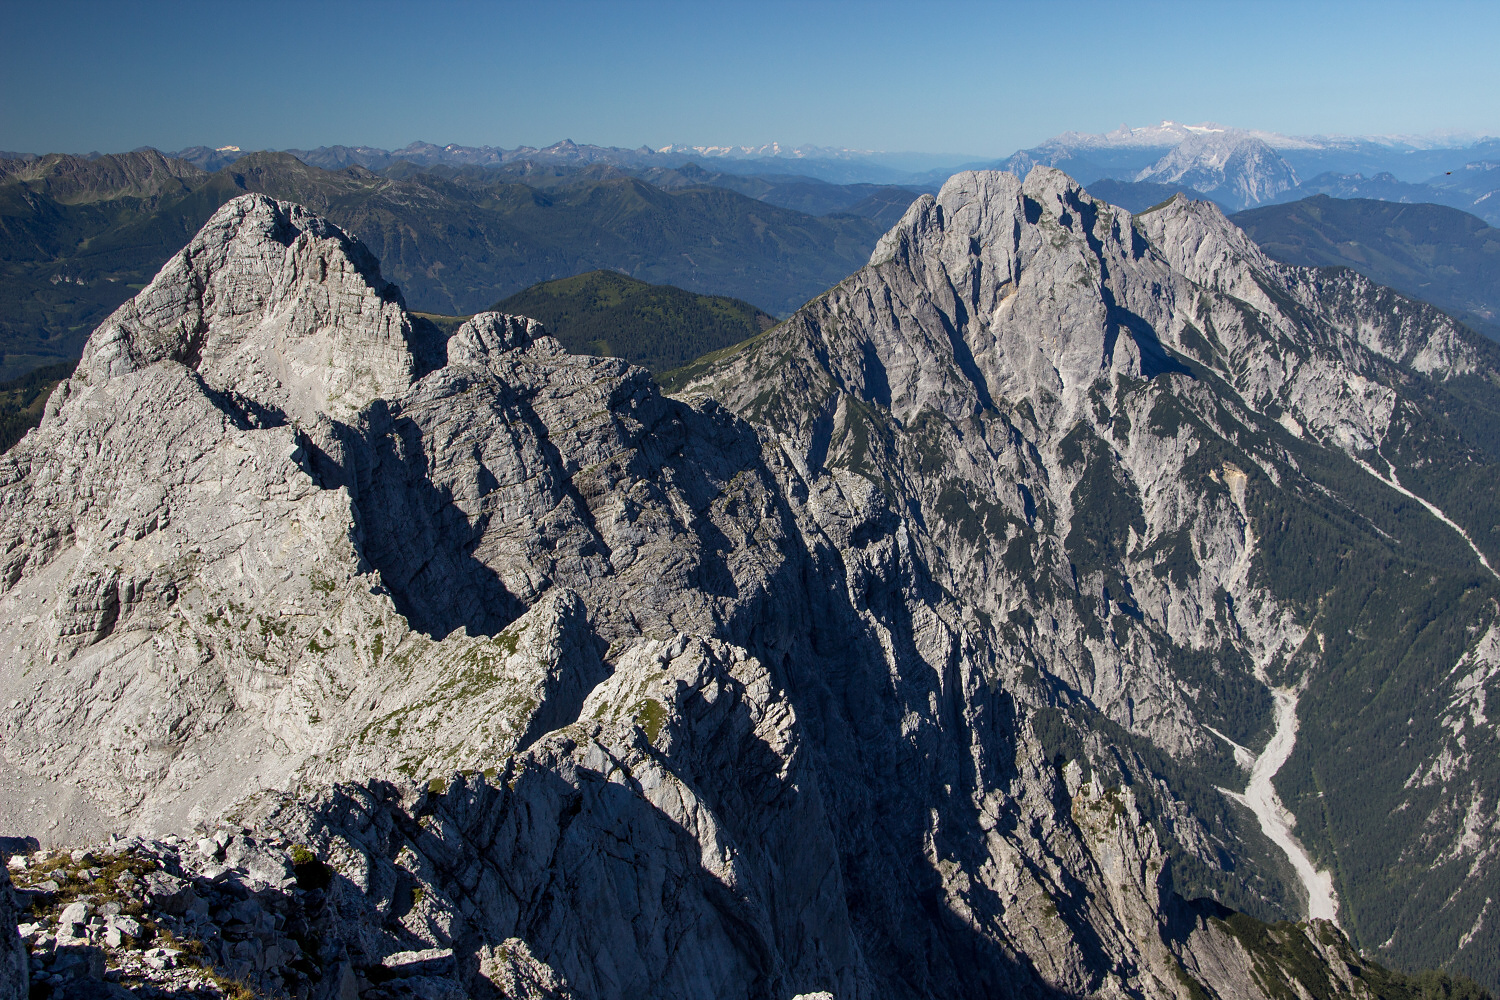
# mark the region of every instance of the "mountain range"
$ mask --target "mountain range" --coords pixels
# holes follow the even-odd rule
[[[622,360],[570,354],[532,318],[484,311],[451,330],[412,313],[367,246],[317,212],[255,192],[234,197],[87,339],[77,370],[52,393],[38,427],[1,458],[0,687],[5,829],[63,846],[130,834],[107,848],[117,870],[155,871],[161,925],[261,991],[311,996],[756,997],[1121,996],[1203,998],[1482,996],[1472,984],[1386,972],[1437,967],[1497,985],[1497,754],[1486,700],[1500,680],[1499,348],[1441,312],[1346,270],[1278,263],[1211,204],[1177,197],[1137,216],[1044,165],[1027,173],[964,172],[913,203],[859,267],[774,326],[656,378]],[[25,889],[63,931],[41,876]]]
[[[593,172],[560,173],[527,162],[496,170],[442,167],[426,171],[402,163],[380,175],[360,167],[324,171],[285,154],[250,154],[214,174],[153,152],[87,159],[61,156],[0,162],[0,346],[5,355],[0,376],[15,377],[38,365],[73,359],[93,326],[134,292],[225,202],[248,191],[262,191],[317,207],[379,251],[419,311],[468,315],[534,283],[606,267],[643,279],[743,299],[773,314],[786,315],[864,261],[893,212],[903,211],[915,193],[875,186],[846,189],[794,176],[781,186],[749,176],[732,181],[755,198],[708,182],[729,183],[717,175],[685,169],[653,172],[660,186],[605,166]],[[827,213],[819,216],[776,205],[780,199]]]
[[[1433,177],[1424,183],[1408,183],[1397,180],[1388,172],[1377,173],[1367,178],[1361,174],[1325,173],[1311,179],[1297,189],[1299,194],[1326,194],[1340,198],[1363,198],[1405,203],[1429,203],[1447,206],[1477,215],[1493,225],[1500,222],[1500,197],[1500,155],[1495,158],[1475,161]]]
[[[1223,193],[1223,203],[1232,210],[1264,202],[1261,193],[1277,187],[1277,177],[1315,178],[1325,174],[1370,177],[1385,172],[1404,183],[1425,183],[1443,189],[1435,181],[1479,162],[1500,160],[1500,139],[1451,133],[1422,136],[1290,136],[1263,130],[1234,128],[1208,122],[1191,126],[1167,120],[1157,125],[1132,128],[1124,125],[1106,134],[1066,132],[997,162],[970,156],[887,152],[807,145],[757,144],[670,144],[656,148],[644,145],[632,149],[581,144],[566,139],[545,147],[520,146],[513,148],[415,142],[400,149],[340,145],[284,150],[306,163],[335,171],[356,165],[379,172],[402,162],[424,167],[496,168],[522,163],[568,171],[604,165],[635,173],[709,162],[718,173],[797,174],[827,183],[893,185],[935,190],[954,170],[986,166],[1023,175],[1037,163],[1057,167],[1087,183],[1105,179],[1128,182],[1147,172],[1150,180],[1196,169],[1183,150],[1174,161],[1161,162],[1181,146],[1196,147],[1211,180],[1218,163],[1233,157],[1247,162]],[[233,146],[196,146],[163,155],[188,161],[205,170],[216,171],[253,151]],[[0,152],[0,159],[33,159],[32,154]],[[1473,199],[1496,188],[1485,178]],[[1217,195],[1212,182],[1199,193]],[[1296,197],[1319,193],[1311,187]],[[1457,207],[1473,210],[1474,200]]]
[[[519,146],[511,149],[489,146],[438,145],[419,141],[393,151],[374,147],[340,145],[283,150],[306,163],[331,170],[359,166],[378,171],[402,161],[422,166],[459,166],[498,167],[520,162],[574,168],[602,164],[633,170],[666,169],[707,161],[723,172],[807,175],[831,183],[901,183],[958,161],[963,158],[921,153],[893,153],[815,146],[783,146],[778,143],[751,145],[696,145],[670,144],[655,150],[647,145],[631,149],[575,143],[566,139],[545,147]],[[250,152],[235,146],[217,147],[196,146],[163,155],[186,160],[205,170],[216,171]]]
[[[1500,341],[1500,231],[1463,211],[1431,204],[1403,204],[1386,200],[1342,199],[1319,195],[1295,202],[1252,209],[1231,217],[1270,256],[1285,263],[1308,267],[1347,267],[1405,294],[1435,304],[1478,331]]]
[[[1148,128],[1122,128],[1106,134],[1067,133],[999,162],[995,167],[1023,176],[1036,164],[1058,167],[1094,187],[1107,180],[1110,199],[1137,212],[1159,201],[1164,188],[1215,201],[1230,212],[1265,204],[1296,200],[1318,194],[1441,204],[1473,212],[1492,224],[1500,223],[1500,211],[1490,196],[1500,189],[1500,177],[1490,166],[1500,159],[1500,140],[1485,138],[1465,143],[1423,142],[1410,138],[1291,137],[1260,131],[1230,128],[1211,123],[1188,126],[1169,121]]]
[[[801,174],[728,172],[691,163],[664,167],[661,156],[564,143],[543,151],[414,145],[396,154],[332,146],[302,154],[338,169],[319,169],[285,154],[211,151],[239,167],[204,173],[185,161],[147,152],[89,159],[57,156],[0,159],[0,227],[7,239],[0,257],[0,379],[73,358],[90,328],[133,292],[224,201],[248,189],[314,204],[378,248],[418,311],[466,315],[532,283],[603,267],[705,293],[726,293],[783,316],[850,269],[922,191],[922,185],[836,184]],[[1099,179],[1089,186],[1098,196],[1138,213],[1182,191],[1233,206],[1264,199],[1283,204],[1313,189],[1348,197],[1364,192],[1403,202],[1444,201],[1484,211],[1493,174],[1480,163],[1441,178],[1445,189],[1387,179],[1371,186],[1358,176],[1320,175],[1302,185],[1276,157],[1377,148],[1390,156],[1471,156],[1483,143],[1459,151],[1340,140],[1294,140],[1265,133],[1168,124],[1098,136],[1068,134],[1006,162],[1013,171],[1041,159],[1082,166],[1078,154],[1113,163],[1127,180]],[[1339,262],[1449,309],[1486,329],[1484,295],[1444,296],[1441,286],[1485,287],[1485,279],[1462,270],[1418,283],[1347,257]],[[712,162],[742,169],[761,160],[725,155]],[[767,217],[753,202],[790,211]],[[381,167],[379,174],[352,164],[357,158]],[[730,190],[754,202],[707,194]],[[806,163],[812,158],[784,155],[783,163]],[[1415,247],[1404,256],[1421,271]]]

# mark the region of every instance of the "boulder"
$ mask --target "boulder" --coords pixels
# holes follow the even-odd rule
[[[29,981],[29,965],[27,949],[18,930],[18,923],[22,912],[7,871],[0,867],[0,1000],[24,1000],[27,996],[27,985]]]
[[[440,976],[450,974],[454,968],[454,958],[452,950],[448,948],[432,948],[420,950],[396,952],[385,957],[381,963],[384,968],[399,977],[426,976]]]

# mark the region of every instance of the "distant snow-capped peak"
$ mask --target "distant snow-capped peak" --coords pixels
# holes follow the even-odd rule
[[[1185,185],[1201,192],[1214,194],[1235,207],[1245,207],[1264,202],[1282,192],[1296,187],[1299,181],[1294,169],[1271,145],[1250,133],[1236,130],[1197,133],[1177,144],[1159,160],[1136,175],[1136,181]]]
[[[687,154],[708,157],[737,158],[758,158],[781,157],[800,159],[840,159],[875,155],[878,151],[873,150],[815,146],[811,145],[783,147],[778,141],[759,145],[711,145],[671,144],[658,148],[655,152],[663,154]]]

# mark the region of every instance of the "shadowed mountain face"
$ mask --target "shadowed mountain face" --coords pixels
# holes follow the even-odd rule
[[[1348,273],[1277,265],[1210,205],[1177,199],[1139,218],[1095,200],[1057,170],[1030,174],[964,173],[910,207],[863,267],[777,326],[656,381],[619,359],[571,355],[532,318],[481,312],[448,336],[409,312],[365,245],[313,211],[254,194],[227,203],[136,297],[99,325],[36,429],[0,459],[0,699],[13,706],[0,733],[12,793],[0,798],[0,821],[20,833],[73,843],[111,831],[211,831],[222,818],[247,845],[298,845],[328,866],[314,966],[321,1000],[346,983],[437,995],[895,998],[987,995],[1271,998],[1400,996],[1330,922],[1264,925],[1252,917],[1300,917],[1317,898],[1236,794],[1255,755],[1294,743],[1276,785],[1355,942],[1404,967],[1439,963],[1492,980],[1493,821],[1494,735],[1482,701],[1500,676],[1495,477],[1498,352],[1440,313]],[[179,856],[182,877],[242,881],[278,868],[248,849],[213,870]],[[285,981],[269,959],[249,971],[264,990]]]

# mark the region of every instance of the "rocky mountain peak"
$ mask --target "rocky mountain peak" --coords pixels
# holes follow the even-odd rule
[[[1270,272],[1277,268],[1247,234],[1227,218],[1216,203],[1191,199],[1179,193],[1162,205],[1136,216],[1154,249],[1165,258],[1170,267],[1197,283],[1209,287],[1222,287],[1234,294],[1249,293],[1248,285],[1243,287],[1248,269]]]
[[[1038,225],[1042,211],[1065,229],[1076,230],[1079,213],[1093,217],[1099,205],[1077,182],[1061,170],[1047,166],[1035,166],[1022,179],[1006,171],[966,171],[954,175],[942,187],[936,197],[925,196],[912,203],[900,222],[878,242],[870,261],[878,264],[901,253],[908,261],[915,255],[948,265],[959,264],[968,256],[983,260],[986,266],[1010,272],[1018,238],[1005,236],[1005,230]]]
[[[350,236],[288,204],[248,197],[232,204],[96,335],[39,426],[0,460],[1,823],[54,844],[135,831],[99,861],[172,877],[107,887],[86,857],[30,853],[26,893],[114,892],[263,992],[318,999],[411,996],[909,997],[1024,993],[1148,998],[1372,995],[1352,979],[1357,956],[1332,924],[1260,926],[1198,896],[1278,919],[1303,916],[1310,889],[1285,874],[1296,840],[1251,826],[1281,809],[1265,769],[1352,759],[1336,727],[1296,726],[1297,698],[1334,703],[1352,726],[1372,704],[1371,649],[1433,689],[1424,717],[1463,716],[1474,748],[1496,655],[1494,602],[1473,515],[1446,498],[1486,496],[1494,468],[1433,419],[1452,370],[1430,345],[1466,342],[1439,318],[1339,276],[1269,266],[1215,210],[1177,199],[1140,219],[1091,197],[1061,172],[960,175],[909,211],[871,263],[763,335],[697,362],[673,397],[624,360],[568,355],[531,319],[484,312],[441,346]],[[1454,639],[1437,652],[1383,628],[1414,613],[1339,587],[1400,577],[1440,584],[1455,597],[1421,612]],[[1411,769],[1328,771],[1328,809],[1371,794],[1388,817]],[[94,931],[45,906],[27,941],[57,968]],[[1478,946],[1493,954],[1491,867],[1459,899]],[[1361,873],[1340,872],[1337,914],[1370,919]],[[1462,455],[1450,494],[1424,476],[1432,446]],[[1466,851],[1467,821],[1447,823],[1448,842],[1398,848]],[[1456,519],[1405,502],[1427,491]],[[286,922],[232,907],[253,897]],[[1326,807],[1301,799],[1298,828]],[[1223,793],[1244,786],[1254,818]]]
[[[1219,198],[1240,207],[1261,203],[1298,185],[1299,180],[1292,166],[1264,140],[1244,131],[1230,131],[1193,134],[1176,145],[1159,160],[1136,175],[1135,181],[1182,185]]]
[[[346,416],[378,397],[393,395],[410,385],[431,345],[417,345],[398,290],[381,277],[378,262],[358,240],[334,225],[296,205],[250,193],[224,204],[182,252],[169,261],[147,288],[112,314],[87,342],[75,379],[98,383],[170,359],[194,370],[207,386],[239,402],[247,417],[263,422],[289,419],[312,422],[318,413]]]
[[[935,338],[943,367],[955,351],[973,387],[974,406],[997,395],[1047,394],[1071,408],[1094,381],[1112,370],[1140,379],[1169,368],[1153,323],[1162,317],[1163,303],[1140,291],[1141,280],[1170,288],[1174,279],[1134,224],[1130,213],[1095,199],[1061,170],[1038,165],[1023,181],[1006,172],[965,172],[952,177],[934,198],[918,200],[874,251],[875,279],[892,285],[889,295],[912,310],[911,281],[938,311],[929,330],[912,321],[902,324],[905,337]],[[910,343],[878,349],[887,370],[908,368]],[[904,414],[938,402],[930,394],[918,394],[896,408]],[[1055,293],[1058,287],[1070,288],[1065,309]]]
[[[920,199],[876,249],[868,282],[889,286],[878,297],[900,303],[906,314],[897,341],[873,346],[887,373],[916,372],[932,344],[931,360],[947,375],[910,376],[928,390],[903,395],[908,376],[890,379],[893,409],[907,420],[926,405],[956,413],[954,405],[984,407],[984,399],[1025,397],[1061,403],[1057,420],[1073,420],[1097,380],[1188,372],[1182,359],[1198,360],[1242,385],[1254,398],[1269,399],[1288,388],[1284,332],[1304,322],[1293,303],[1307,306],[1329,294],[1328,282],[1350,286],[1350,295],[1366,296],[1369,283],[1352,274],[1314,284],[1309,273],[1275,263],[1213,203],[1178,196],[1137,216],[1093,198],[1064,172],[1039,165],[1022,181],[1007,173],[969,172],[954,176],[934,198]],[[1398,312],[1358,323],[1343,315],[1314,339],[1350,345],[1442,377],[1464,374],[1476,365],[1473,346],[1444,318],[1429,311],[1416,323]],[[1213,319],[1216,344],[1203,340],[1200,296],[1206,292],[1251,304],[1270,322]],[[1366,422],[1361,407],[1325,409],[1320,403],[1313,420]],[[850,299],[850,279],[827,297],[836,312]],[[1371,357],[1339,346],[1342,362],[1363,369]],[[1344,428],[1349,441],[1369,441],[1372,431]],[[954,389],[952,357],[969,388]]]
[[[1326,594],[1387,584],[1378,562],[1390,544],[1417,560],[1441,545],[1455,574],[1490,582],[1493,519],[1462,519],[1480,480],[1462,479],[1495,459],[1467,441],[1494,440],[1456,397],[1496,378],[1493,350],[1446,317],[1347,272],[1302,270],[1271,262],[1217,207],[1178,196],[1138,217],[1093,198],[1064,174],[1037,166],[1021,181],[1003,174],[963,173],[911,208],[862,270],[744,349],[702,365],[684,392],[715,397],[793,457],[810,481],[873,485],[868,503],[895,512],[925,573],[969,610],[999,689],[1016,692],[1034,669],[1058,704],[1081,704],[1190,767],[1239,747],[1268,747],[1273,704],[1292,705],[1298,683],[1339,688],[1338,711],[1367,697],[1321,667],[1341,654],[1311,636]],[[1421,494],[1407,482],[1424,482],[1453,501],[1422,498],[1422,520],[1359,529],[1372,559],[1357,585],[1319,533],[1342,515],[1332,504],[1380,490],[1383,500],[1357,501],[1373,526],[1378,503],[1402,506]],[[1460,674],[1458,643],[1421,668],[1438,688]],[[1338,884],[1340,914],[1378,912],[1352,881]],[[1310,725],[1297,738],[1330,755],[1336,739]],[[1415,761],[1380,791],[1396,809]],[[1298,830],[1315,828],[1322,803],[1303,796]],[[1438,475],[1422,448],[1467,456]],[[1181,878],[1206,854],[1178,839]],[[1370,782],[1347,770],[1346,802],[1366,795]],[[1467,635],[1485,635],[1492,612],[1475,610]],[[1471,922],[1488,903],[1476,888],[1463,904]],[[1370,669],[1361,651],[1342,661],[1351,672]],[[1410,642],[1392,634],[1392,655],[1404,655]],[[1325,891],[1310,877],[1306,899]]]
[[[528,347],[546,335],[542,324],[532,319],[493,312],[486,312],[475,315],[461,325],[447,344],[447,360],[450,365],[470,364],[484,366],[496,354]],[[548,349],[554,353],[563,353],[562,346],[550,338],[546,338]]]

